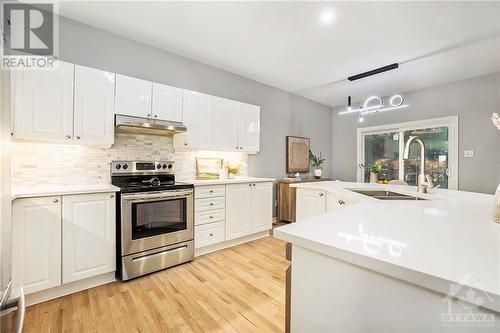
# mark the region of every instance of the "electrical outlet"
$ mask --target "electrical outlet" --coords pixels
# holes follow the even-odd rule
[[[470,158],[474,156],[474,151],[472,150],[465,150],[464,153],[464,157],[466,158]]]

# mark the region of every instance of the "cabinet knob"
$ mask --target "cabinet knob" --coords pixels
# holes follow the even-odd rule
[[[148,117],[152,116],[150,115],[152,114],[147,114]]]
[[[252,184],[249,184],[249,186],[252,186]]]
[[[79,140],[80,140],[80,136],[76,136],[76,139]]]
[[[213,235],[213,233],[210,233],[210,237],[214,236]]]
[[[239,147],[240,150],[242,150],[242,147]]]
[[[340,199],[338,201],[339,205],[344,205],[345,203],[345,201]]]
[[[324,196],[324,193],[319,193],[319,196]]]
[[[154,114],[154,118],[157,118],[159,116],[155,115]]]
[[[184,142],[184,146],[187,146],[189,144],[185,143]]]
[[[208,191],[211,193],[213,193],[213,190]]]
[[[213,219],[213,216],[209,216],[210,219]]]
[[[238,145],[237,147],[236,145],[236,149],[239,149]]]
[[[66,135],[66,139],[71,139],[71,135]]]
[[[210,203],[210,206],[213,206],[213,203]]]
[[[114,198],[115,196],[114,195],[110,195],[110,198]]]
[[[57,203],[60,201],[57,199],[53,199],[53,203]]]

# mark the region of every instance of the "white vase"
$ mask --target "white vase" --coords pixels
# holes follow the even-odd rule
[[[494,199],[493,216],[494,223],[495,222],[500,224],[500,184],[499,184],[496,191]]]
[[[322,174],[322,169],[320,168],[316,168],[314,171],[314,177],[317,178],[321,178]]]
[[[378,181],[378,174],[373,172],[370,172],[370,176],[369,181],[371,183],[377,183]]]

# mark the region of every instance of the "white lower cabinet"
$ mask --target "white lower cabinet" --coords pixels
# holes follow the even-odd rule
[[[226,185],[226,240],[228,240],[244,236],[250,233],[252,217],[252,184],[237,184],[233,185]]]
[[[272,228],[272,182],[260,182],[256,183],[244,183],[225,185],[204,185],[195,187],[195,248],[198,249],[221,242],[220,248],[214,247],[208,248],[210,251],[233,245],[239,241],[225,242],[267,231]]]
[[[298,188],[296,196],[296,217],[297,221],[302,220],[307,218],[325,213],[327,208],[326,201],[326,191]]]
[[[230,185],[226,185],[226,239],[228,240],[271,229],[272,227],[272,183],[267,182],[257,183]]]
[[[97,275],[109,272],[115,271],[115,203],[114,194],[85,194],[83,195],[63,196],[63,215],[62,234],[63,244],[62,251],[63,263],[62,282],[67,283]]]
[[[115,271],[115,193],[101,193],[96,194],[73,195],[18,199],[13,202],[12,211],[13,224],[12,229],[13,236],[12,249],[13,258],[12,269],[13,288],[23,287],[26,294],[59,286],[63,284],[109,272]]]
[[[251,232],[258,232],[271,229],[272,227],[272,183],[256,183],[252,188],[252,213]]]
[[[195,229],[195,248],[199,248],[221,242],[225,240],[225,225],[224,221],[220,221],[222,222],[211,223],[197,226]]]
[[[12,239],[12,273],[13,289],[23,287],[26,294],[27,294],[61,285],[61,197],[43,197],[39,198],[19,199],[14,201],[12,207],[13,216]]]

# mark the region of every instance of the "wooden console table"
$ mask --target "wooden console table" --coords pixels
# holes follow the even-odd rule
[[[278,183],[277,195],[278,199],[278,206],[277,213],[278,211],[277,221],[296,222],[296,188],[288,186],[297,183],[313,182],[324,181],[329,181],[332,179],[326,178],[319,178],[321,179],[312,178],[310,179],[292,180],[279,180]]]

